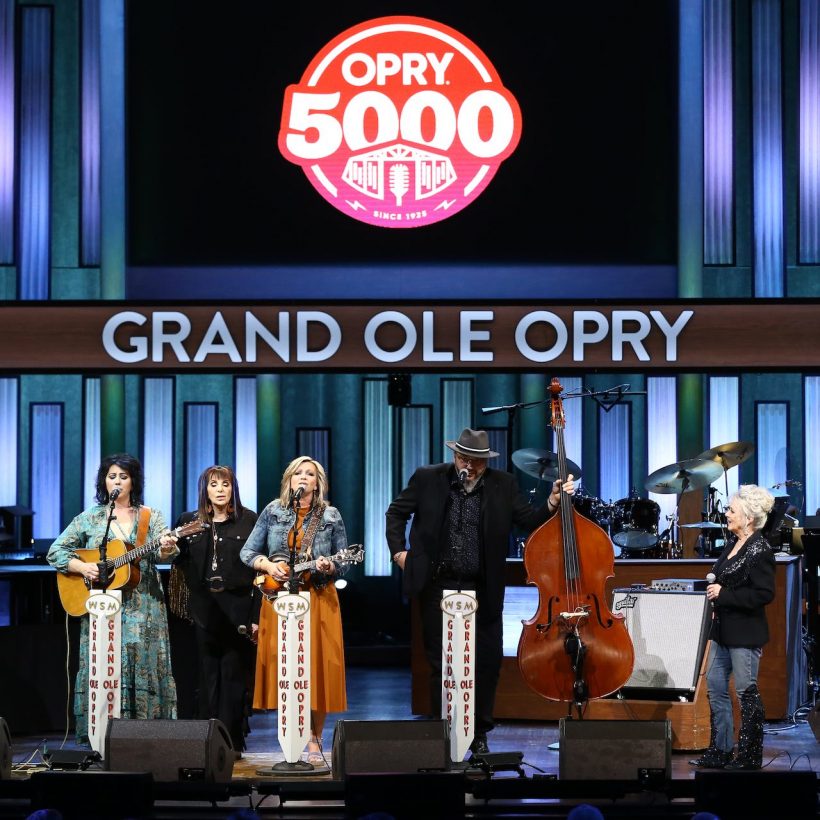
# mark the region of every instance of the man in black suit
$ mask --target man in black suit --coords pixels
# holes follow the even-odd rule
[[[431,668],[430,692],[432,714],[441,714],[441,598],[443,589],[475,589],[478,603],[476,618],[476,663],[475,732],[470,751],[477,755],[488,753],[487,734],[493,727],[493,709],[503,650],[502,612],[509,539],[513,525],[529,532],[542,524],[558,509],[561,491],[574,492],[571,474],[564,486],[556,479],[546,502],[538,508],[531,506],[512,474],[487,467],[487,461],[500,455],[490,450],[487,432],[465,428],[457,440],[444,442],[454,453],[453,462],[422,467],[415,471],[407,486],[390,505],[386,514],[386,537],[393,560],[403,571],[403,592],[419,597],[425,652]],[[405,547],[406,524],[412,515],[409,551]]]

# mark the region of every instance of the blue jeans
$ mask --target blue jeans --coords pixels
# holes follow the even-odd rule
[[[724,647],[712,641],[706,675],[708,693],[715,733],[715,744],[718,751],[729,752],[734,748],[735,735],[732,705],[729,692],[729,678],[733,673],[736,694],[739,698],[751,685],[756,684],[762,648],[758,647]]]

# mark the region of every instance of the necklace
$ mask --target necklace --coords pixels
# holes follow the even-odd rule
[[[113,520],[113,524],[119,531],[121,535],[122,540],[129,543],[130,532],[126,534],[126,532],[119,520],[115,518]],[[133,524],[133,522],[130,523]]]
[[[217,539],[215,522],[212,518],[211,525],[213,546],[212,561],[212,571],[216,572],[218,568],[217,557]]]

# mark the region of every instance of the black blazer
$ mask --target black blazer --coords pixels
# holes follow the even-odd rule
[[[386,534],[388,546],[393,555],[405,549],[406,522],[413,516],[409,538],[410,549],[405,561],[403,588],[406,595],[418,594],[430,581],[446,536],[446,512],[451,482],[457,478],[452,462],[418,468],[410,479],[408,485],[390,505],[386,513]],[[499,616],[503,607],[506,561],[511,530],[515,525],[529,532],[544,523],[550,516],[548,503],[534,509],[519,488],[513,474],[489,468],[484,473],[479,529],[481,565],[477,591],[479,595],[479,613],[488,619]]]
[[[775,595],[775,571],[776,563],[771,547],[759,531],[749,537],[733,559],[727,560],[733,546],[727,546],[715,563],[712,570],[722,588],[715,602],[715,616],[710,634],[711,638],[726,647],[761,647],[770,639],[764,607],[773,600]]]

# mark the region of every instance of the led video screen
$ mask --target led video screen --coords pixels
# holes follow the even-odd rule
[[[393,30],[381,40],[353,36],[337,49],[337,76],[349,81],[340,98],[332,86],[309,88],[309,79],[333,64],[333,45],[343,33],[397,12],[391,4],[363,1],[327,6],[249,2],[211,6],[185,0],[127,2],[128,264],[150,286],[143,296],[175,295],[169,269],[236,271],[220,282],[211,275],[201,280],[208,295],[243,296],[243,270],[253,269],[257,296],[280,296],[297,279],[299,295],[340,269],[380,272],[380,297],[414,296],[406,275],[384,283],[390,269],[438,271],[431,279],[444,298],[460,298],[487,279],[506,275],[511,296],[516,296],[515,271],[537,280],[556,266],[598,266],[616,276],[619,266],[650,271],[675,265],[677,240],[677,4],[657,0],[575,3],[410,2],[401,5],[402,16],[433,22],[433,37]],[[332,180],[333,169],[310,157],[316,132],[347,151],[348,165]],[[489,173],[466,177],[449,147],[454,141],[467,147]],[[352,215],[330,201],[342,178],[351,185]],[[491,77],[486,91],[459,68],[471,60]],[[373,291],[347,275],[342,295],[367,299]],[[284,150],[286,139],[301,141],[302,167]],[[408,228],[408,213],[430,215],[436,200],[435,218]],[[419,199],[396,225],[396,201]],[[474,196],[456,205],[458,184]],[[357,210],[367,211],[371,223],[360,220]]]

